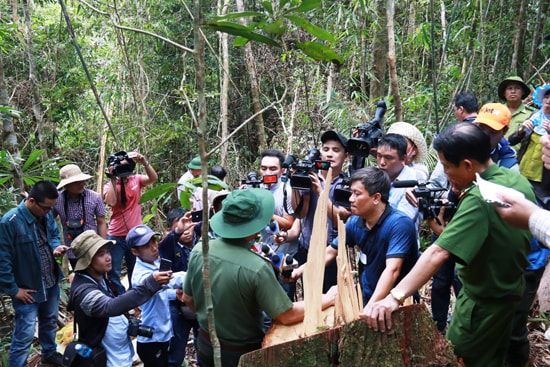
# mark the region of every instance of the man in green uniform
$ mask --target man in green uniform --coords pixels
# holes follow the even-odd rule
[[[503,80],[498,87],[498,95],[511,112],[512,116],[506,138],[511,134],[516,131],[525,120],[528,119],[535,110],[534,108],[525,105],[523,102],[529,95],[531,91],[529,87],[524,82],[520,76],[512,76]],[[518,146],[514,148],[520,148]]]
[[[455,311],[446,335],[455,347],[455,354],[469,367],[503,366],[511,333],[512,320],[515,309],[522,296],[525,284],[524,272],[528,262],[526,257],[530,250],[530,232],[511,227],[502,220],[493,206],[484,200],[475,182],[477,172],[483,179],[520,191],[531,201],[535,200],[534,192],[526,179],[514,172],[497,166],[490,159],[490,138],[477,125],[466,123],[459,123],[444,130],[435,140],[434,144],[450,183],[459,196],[457,212],[447,226],[439,225],[434,220],[430,225],[439,238],[424,252],[411,271],[390,293],[386,298],[374,304],[365,313],[369,326],[375,330],[385,331],[391,329],[391,313],[396,310],[405,298],[413,293],[429,280],[445,260],[451,257],[456,260],[458,275],[463,285],[457,299]],[[445,223],[440,212],[439,222]]]
[[[273,268],[269,261],[250,250],[250,243],[270,221],[274,213],[274,201],[272,193],[264,189],[254,188],[252,189],[233,191],[223,202],[222,210],[213,216],[210,223],[212,230],[220,237],[210,241],[209,252],[210,285],[211,289],[216,333],[220,341],[222,363],[224,367],[237,366],[241,355],[261,347],[261,343],[264,336],[262,310],[274,320],[283,324],[293,324],[304,319],[304,301],[292,303],[276,279]],[[214,367],[213,351],[208,330],[207,310],[203,284],[203,257],[202,246],[198,245],[194,247],[189,260],[188,270],[183,287],[184,294],[181,300],[197,312],[197,319],[200,326],[200,333],[197,343],[198,354],[204,367]],[[336,295],[336,285],[323,296],[322,303],[323,309],[333,305]]]

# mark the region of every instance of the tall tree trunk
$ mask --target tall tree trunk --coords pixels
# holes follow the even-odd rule
[[[36,124],[37,137],[41,148],[46,152],[42,155],[43,159],[47,159],[47,142],[44,135],[45,125],[41,102],[42,98],[38,86],[34,48],[32,28],[30,15],[27,0],[22,0],[24,16],[24,35],[27,45],[27,51],[29,66],[29,79],[31,86],[31,90],[32,108],[33,114]]]
[[[526,16],[525,16],[527,5],[527,0],[521,0],[518,12],[517,13],[517,21],[515,27],[514,37],[512,42],[514,47],[513,52],[511,64],[511,69],[512,73],[523,76],[523,69],[521,63],[524,53],[525,42],[524,40],[526,32]]]
[[[203,22],[201,7],[201,0],[194,0],[193,28],[194,38],[194,52],[193,54],[195,66],[197,99],[198,103],[197,124],[197,131],[202,170],[202,176],[207,178],[208,170],[207,164],[208,158],[207,154],[205,134],[207,129],[207,122],[206,83],[205,68],[206,70],[205,57],[205,39],[200,28]],[[211,342],[214,350],[214,361],[216,367],[221,367],[221,353],[220,346],[215,327],[215,318],[212,300],[209,265],[209,243],[208,234],[209,222],[206,209],[203,214],[202,242],[203,258],[203,285],[204,289],[209,333]],[[207,191],[207,180],[203,180],[202,184],[203,190],[203,202],[208,203]]]
[[[220,114],[221,136],[222,141],[226,139],[229,133],[228,128],[228,98],[230,77],[229,60],[228,34],[223,32],[218,33],[220,44],[220,52],[222,61],[220,67]],[[218,3],[219,15],[223,15],[227,13],[230,5],[230,0],[219,0]],[[224,144],[221,148],[221,160],[220,162],[223,167],[227,167],[228,161],[228,145]]]
[[[383,0],[375,0],[375,10],[376,14],[373,23],[376,30],[372,44],[373,55],[372,66],[374,78],[370,83],[370,100],[374,101],[384,97],[385,93],[384,87],[385,83],[387,64],[388,42],[388,35],[386,27],[386,2]]]
[[[12,117],[6,114],[0,114],[2,118],[2,146],[11,154],[16,158],[20,158],[19,147]],[[3,53],[0,51],[0,105],[7,106],[9,105],[9,101],[6,80],[5,82],[5,77],[3,59]],[[14,186],[23,192],[24,188],[23,175],[20,165],[15,165],[12,167],[12,171],[14,178]]]
[[[538,72],[537,69],[541,66],[535,64],[539,54],[539,46],[542,41],[544,28],[544,19],[549,10],[550,2],[547,0],[539,0],[536,7],[537,13],[535,20],[535,27],[533,33],[531,48],[529,58],[529,64],[528,68],[530,76]],[[544,81],[540,80],[538,81],[542,83]]]
[[[251,42],[248,42],[244,47],[244,57],[250,81],[253,111],[255,114],[262,110],[260,98],[260,88],[256,71],[254,56],[252,50]],[[262,114],[257,114],[254,120],[256,125],[255,138],[257,138],[259,149],[260,151],[267,148],[267,143],[264,122]],[[243,0],[237,0],[236,3],[238,12],[243,12],[245,9]],[[247,25],[244,19],[241,19],[241,23],[246,26]]]
[[[388,60],[391,90],[394,97],[395,115],[396,121],[402,121],[402,110],[398,79],[396,67],[395,40],[394,20],[395,6],[394,0],[387,0],[387,14],[386,12],[387,19],[388,45]]]

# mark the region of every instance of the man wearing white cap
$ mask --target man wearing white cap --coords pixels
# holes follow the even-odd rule
[[[100,195],[92,190],[85,188],[85,182],[93,177],[83,173],[77,165],[73,164],[69,164],[60,169],[60,176],[61,180],[57,187],[58,190],[64,189],[60,193],[53,211],[54,217],[59,216],[63,231],[64,244],[70,247],[72,242],[76,236],[86,230],[92,230],[100,235],[101,237],[106,238],[107,232],[107,226],[105,218],[106,212],[106,208]],[[73,270],[76,264],[76,258],[70,249],[67,254]]]

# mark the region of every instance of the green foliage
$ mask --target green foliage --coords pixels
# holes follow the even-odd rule
[[[300,30],[306,32],[317,39],[334,43],[336,38],[328,31],[311,23],[304,17],[296,15],[321,8],[321,0],[291,0],[281,0],[275,9],[270,1],[260,2],[263,12],[252,11],[242,12],[213,17],[214,20],[207,23],[204,28],[227,33],[238,36],[233,45],[242,46],[251,40],[274,46],[281,47],[279,40],[285,41],[292,38],[295,31],[289,31],[288,21]],[[321,61],[331,61],[343,65],[343,60],[333,48],[316,41],[305,41],[303,42],[294,42],[295,46],[305,54],[314,60]],[[241,19],[253,17],[254,21],[247,27],[239,23],[227,22],[226,19]],[[265,36],[257,32],[264,32]]]
[[[198,177],[182,183],[180,187],[180,205],[190,211],[191,205],[190,199],[193,193],[198,187],[202,187],[202,177]],[[225,189],[228,189],[228,185],[220,180],[216,176],[208,175],[208,189],[218,191]]]
[[[14,171],[16,167],[20,168],[23,174],[23,180],[26,188],[29,188],[37,182],[43,180],[49,180],[55,182],[59,182],[59,168],[71,162],[56,158],[52,158],[45,160],[39,160],[45,152],[44,150],[35,150],[31,152],[27,159],[18,158],[3,149],[0,153],[0,214],[3,214],[16,205],[21,193],[15,186],[14,177]]]

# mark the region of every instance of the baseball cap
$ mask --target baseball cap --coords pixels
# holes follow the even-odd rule
[[[508,126],[509,126],[511,118],[511,114],[509,110],[505,105],[498,103],[489,103],[482,106],[476,118],[472,123],[477,123],[486,125],[495,130],[499,131]]]
[[[149,243],[150,239],[154,236],[160,236],[160,233],[154,232],[151,228],[146,225],[137,225],[131,229],[128,233],[126,237],[127,246],[131,248],[143,246]]]
[[[338,132],[334,130],[329,130],[325,132],[324,132],[321,137],[321,142],[324,143],[327,141],[338,141],[345,147],[343,148],[347,147],[347,145],[348,139]]]

